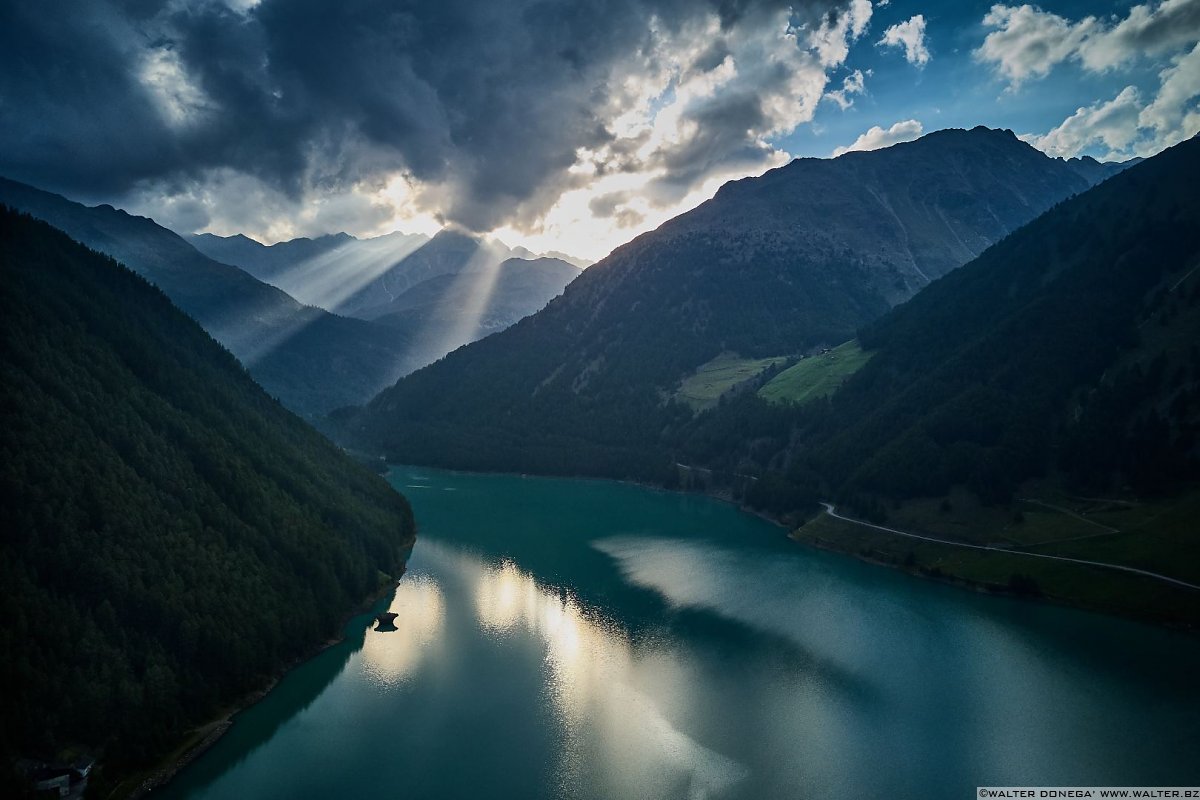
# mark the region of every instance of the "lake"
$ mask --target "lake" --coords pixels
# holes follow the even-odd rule
[[[979,785],[1197,785],[1200,777],[1200,642],[1191,636],[1070,609],[962,591],[791,543],[782,529],[717,501],[610,482],[476,475],[397,466],[388,479],[413,502],[420,537],[393,599],[378,606],[399,613],[395,631],[376,631],[368,614],[350,621],[345,641],[289,673],[263,701],[237,716],[228,734],[158,794],[174,798],[426,797],[431,798],[968,798]]]

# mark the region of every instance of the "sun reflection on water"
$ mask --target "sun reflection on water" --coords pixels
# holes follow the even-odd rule
[[[490,635],[501,638],[523,633],[535,635],[544,645],[548,692],[563,729],[558,779],[563,787],[608,784],[601,795],[624,796],[656,783],[666,786],[689,785],[688,797],[708,797],[722,792],[747,775],[744,767],[728,757],[708,749],[675,727],[665,714],[661,703],[676,704],[681,698],[650,695],[649,686],[663,669],[677,673],[687,670],[674,655],[656,652],[638,653],[625,629],[580,602],[573,594],[543,585],[508,559],[493,567],[465,555],[455,559],[470,577],[478,624]],[[666,685],[684,686],[686,680],[675,680]]]
[[[371,630],[366,633],[361,652],[363,670],[370,680],[383,687],[390,687],[401,683],[413,674],[427,648],[437,637],[444,625],[445,605],[441,588],[429,575],[407,576],[399,585],[388,610],[397,614],[394,623],[396,630],[381,631]]]

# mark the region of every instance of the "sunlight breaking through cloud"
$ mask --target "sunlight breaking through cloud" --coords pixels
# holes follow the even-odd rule
[[[104,103],[113,113],[87,119],[86,138],[107,155],[75,173],[107,186],[105,197],[184,232],[245,233],[266,242],[343,230],[357,236],[449,226],[597,260],[617,245],[708,199],[722,182],[763,172],[791,158],[779,141],[812,119],[833,72],[845,64],[852,44],[865,35],[874,9],[869,0],[834,0],[802,5],[632,2],[619,7],[583,0],[548,18],[530,1],[494,5],[424,4],[401,8],[385,0],[366,0],[336,15],[311,2],[279,3],[227,0],[215,3],[173,4],[135,14],[106,3],[87,8],[54,32],[71,54],[107,81],[72,99],[61,85],[54,94],[26,98],[36,105],[22,119],[30,126],[0,139],[38,142],[21,150],[29,169],[62,171],[71,164],[39,162],[47,152],[76,156],[79,120],[65,106]],[[544,47],[546,37],[579,43],[570,48]],[[36,27],[42,20],[20,14],[21,26]],[[862,91],[838,79],[839,91]]]
[[[348,241],[331,250],[299,262],[287,270],[272,277],[272,283],[302,302],[336,312],[345,301],[365,286],[374,281],[406,257],[416,252],[427,243],[401,234],[392,234],[367,240]],[[396,296],[410,285],[396,287]]]
[[[475,340],[478,336],[483,315],[494,292],[503,256],[494,242],[484,242],[472,255],[467,263],[453,278],[449,296],[459,296],[465,294],[466,299],[451,324],[441,325],[431,321],[430,325],[417,336],[418,347],[437,358],[461,345]]]

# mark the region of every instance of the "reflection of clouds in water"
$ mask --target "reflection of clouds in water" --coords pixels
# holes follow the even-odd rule
[[[592,542],[595,548],[613,558],[626,581],[661,594],[674,607],[703,609],[785,639],[832,670],[840,673],[874,648],[859,635],[865,619],[908,614],[904,609],[895,607],[868,607],[873,601],[863,599],[863,605],[847,606],[845,593],[827,591],[830,578],[810,563],[777,554],[746,552],[685,540],[644,537],[614,537]]]
[[[485,631],[497,637],[532,634],[544,644],[549,693],[564,730],[559,780],[567,796],[670,796],[684,788],[683,796],[700,799],[719,795],[746,776],[747,772],[738,762],[707,748],[673,726],[660,709],[657,699],[638,687],[659,682],[664,668],[676,677],[665,684],[681,688],[687,685],[684,666],[678,659],[661,653],[639,658],[625,632],[581,605],[573,596],[545,587],[510,561],[491,567],[475,558],[422,542],[422,556],[449,563],[472,585],[478,622]]]
[[[432,643],[443,627],[444,615],[444,602],[441,589],[433,579],[426,575],[409,575],[402,580],[388,609],[398,615],[394,622],[396,630],[381,631],[367,630],[361,652],[363,670],[374,683],[384,687],[394,686],[402,682],[414,672],[426,648]]]

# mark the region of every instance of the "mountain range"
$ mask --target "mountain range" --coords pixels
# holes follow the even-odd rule
[[[1200,545],[1193,529],[1200,497],[1200,137],[1134,165],[1048,158],[1008,132],[975,128],[830,160],[807,159],[725,187],[708,203],[634,240],[586,271],[559,259],[518,257],[478,238],[447,230],[430,239],[327,237],[265,246],[243,237],[196,237],[216,260],[152,221],[0,180],[0,201],[47,220],[0,208],[0,372],[5,424],[0,434],[2,680],[19,689],[1,711],[0,756],[84,745],[117,774],[136,768],[335,630],[342,615],[401,570],[415,527],[406,501],[268,395],[323,422],[343,443],[401,460],[456,467],[634,478],[718,493],[798,524],[795,538],[941,578],[1195,626]],[[350,319],[299,302],[270,281],[313,292],[344,268],[338,302],[371,319]],[[367,399],[377,387],[421,360],[434,361],[357,408],[329,409]],[[129,269],[68,237],[127,261]]]
[[[837,496],[866,510],[861,497],[889,500],[942,495],[961,484],[989,503],[1009,502],[1023,482],[1052,474],[1083,492],[1169,493],[1191,481],[1200,420],[1200,204],[1190,189],[1200,173],[1200,139],[1193,138],[1055,207],[885,316],[860,328],[856,343],[866,357],[854,361],[841,386],[829,396],[792,404],[771,402],[769,391],[743,393],[705,417],[697,417],[682,440],[686,454],[726,471],[777,472],[808,488],[808,499],[789,498],[782,505],[815,506],[817,495]]]
[[[406,343],[398,330],[344,317],[302,304],[284,292],[257,279],[242,270],[204,256],[182,238],[147,218],[134,216],[106,205],[91,207],[10,180],[0,179],[0,203],[36,216],[67,232],[72,238],[113,257],[155,285],[240,360],[263,387],[294,411],[313,418],[334,408],[366,400],[415,366],[406,361]]]
[[[462,272],[445,274],[422,281],[388,303],[364,311],[373,321],[402,331],[410,344],[409,354],[414,363],[425,364],[432,363],[462,346],[503,330],[541,309],[581,273],[578,267],[561,259],[543,257],[534,259],[510,258],[499,263],[469,267]]]
[[[681,427],[668,445],[676,462],[705,466],[704,470],[680,468],[679,480],[713,491],[731,491],[751,505],[802,524],[795,538],[937,577],[1192,627],[1200,614],[1200,542],[1193,524],[1200,509],[1200,200],[1200,138],[1190,139],[1053,208],[859,332],[857,341],[800,362],[795,371],[813,380],[840,369],[841,388],[810,394],[793,378],[782,403],[771,385],[741,394]],[[871,524],[846,522],[847,514]]]
[[[345,440],[380,450],[395,458],[472,467],[661,478],[668,462],[660,444],[693,416],[693,408],[675,400],[681,382],[718,357],[767,364],[851,339],[856,331],[1059,202],[1086,189],[1116,167],[1050,158],[1004,130],[942,130],[913,142],[832,159],[800,159],[763,175],[726,184],[710,201],[623,246],[587,270],[541,312],[405,378],[357,413],[340,413],[333,424]]]
[[[503,328],[545,306],[580,270],[558,259],[522,260],[530,251],[447,230],[431,238],[396,233],[361,241],[344,233],[265,246],[245,236],[221,237],[204,234],[184,238],[150,220],[104,205],[91,207],[0,177],[0,202],[50,222],[81,242],[116,258],[157,286],[242,361],[255,379],[289,408],[312,420],[343,406],[362,404],[404,375],[469,342]],[[400,300],[408,289],[418,290],[411,298]],[[384,325],[370,321],[385,316]]]
[[[235,265],[312,305],[346,316],[381,322],[406,334],[409,364],[421,367],[472,341],[498,331],[541,309],[581,272],[577,266],[559,258],[537,257],[524,248],[510,248],[501,242],[447,229],[429,237],[397,233],[361,240],[344,233],[310,239],[297,239],[266,246],[244,236],[220,237],[205,233],[189,237],[196,248],[223,262]]]

